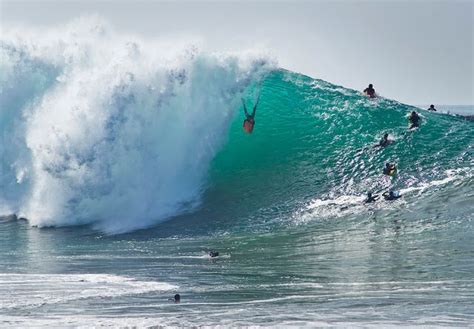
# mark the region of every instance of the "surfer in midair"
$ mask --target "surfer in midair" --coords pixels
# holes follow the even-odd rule
[[[246,118],[243,122],[243,127],[244,131],[248,133],[252,133],[255,124],[255,120],[254,119],[258,103],[259,103],[260,93],[258,93],[257,99],[251,114],[248,113],[244,99],[242,97],[242,102],[244,111]]]

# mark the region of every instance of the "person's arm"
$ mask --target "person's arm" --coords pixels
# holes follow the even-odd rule
[[[252,118],[254,118],[256,111],[259,101],[260,97],[260,92],[258,92],[258,94],[257,99],[252,111]]]
[[[241,99],[242,101],[244,112],[246,116],[246,117],[250,117],[249,116],[246,106],[244,99],[243,98]]]

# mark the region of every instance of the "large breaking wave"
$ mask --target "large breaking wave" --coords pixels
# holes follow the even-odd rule
[[[265,56],[251,54],[220,54],[200,52],[193,44],[141,39],[137,37],[119,35],[98,18],[82,18],[53,30],[34,31],[26,29],[12,29],[3,34],[0,42],[0,127],[2,132],[0,148],[0,210],[3,214],[14,213],[27,218],[31,224],[41,226],[70,225],[90,223],[107,232],[121,232],[148,226],[170,216],[192,209],[198,204],[211,160],[226,141],[228,128],[237,112],[240,96],[273,66]]]
[[[407,114],[415,108],[382,97],[375,100],[368,99],[358,92],[277,68],[267,56],[249,53],[235,54],[212,54],[198,51],[192,44],[119,36],[99,19],[79,19],[59,30],[38,32],[11,30],[2,37],[0,51],[0,125],[2,133],[0,148],[0,215],[13,213],[27,218],[32,225],[49,226],[89,224],[109,233],[124,232],[149,226],[202,205],[195,216],[217,222],[231,222],[237,225],[256,225],[273,220],[320,218],[357,211],[366,192],[395,188],[407,193],[424,193],[429,187],[456,181],[472,184],[474,132],[472,122],[436,113],[422,112],[422,125],[417,131],[407,131]],[[253,135],[242,134],[240,97],[247,98],[249,107],[256,92],[262,92]],[[386,161],[398,162],[399,177],[392,181],[384,178],[380,171]],[[395,142],[384,150],[372,147],[386,131]],[[408,203],[418,201],[417,196],[404,198]],[[454,190],[465,185],[452,185]]]

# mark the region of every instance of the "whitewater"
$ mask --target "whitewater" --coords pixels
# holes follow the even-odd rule
[[[463,326],[473,325],[474,275],[474,174],[474,123],[461,116],[433,113],[383,97],[370,100],[357,91],[279,68],[276,59],[264,51],[210,52],[191,41],[162,38],[150,39],[117,33],[108,23],[97,17],[82,17],[62,26],[45,30],[14,26],[2,30],[0,41],[0,312],[1,327],[36,326],[155,326],[324,325],[374,327],[400,325]],[[242,132],[242,98],[250,108],[260,94],[254,133]],[[363,203],[367,192],[381,193],[390,190],[400,191],[402,198],[394,202]],[[408,130],[407,114],[416,110],[423,120],[419,129]],[[381,171],[386,161],[398,164],[398,176],[390,180]],[[386,132],[393,143],[384,149],[373,147]],[[177,292],[183,296],[180,305],[167,301]],[[206,255],[209,250],[218,250],[221,256],[214,260]]]
[[[119,232],[145,227],[185,210],[192,209],[198,200],[210,162],[222,145],[242,92],[270,66],[265,58],[200,53],[193,45],[179,45],[131,39],[113,34],[101,21],[78,21],[60,32],[36,33],[21,31],[21,38],[16,34],[2,42],[1,92],[3,140],[0,152],[2,156],[1,179],[3,207],[39,226],[73,225],[91,223],[108,232]]]

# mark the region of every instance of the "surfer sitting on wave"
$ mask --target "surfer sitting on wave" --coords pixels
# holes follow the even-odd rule
[[[429,108],[426,110],[431,111],[437,111],[432,103]]]
[[[399,192],[391,191],[389,192],[385,192],[381,195],[386,199],[384,200],[390,201],[395,200],[401,197],[400,193]]]
[[[370,85],[363,91],[365,95],[369,97],[370,98],[375,98],[376,96],[375,89],[374,89],[372,84],[368,84]]]
[[[376,201],[379,197],[376,193],[376,195],[372,195],[372,194],[373,193],[369,192],[368,191],[367,198],[364,202],[365,203],[371,203]]]
[[[257,100],[254,106],[251,114],[248,113],[244,99],[242,97],[242,102],[246,118],[243,122],[243,127],[244,131],[248,133],[252,133],[255,124],[255,120],[254,119],[256,111],[260,96],[258,93]]]
[[[396,164],[386,163],[385,168],[384,166],[383,173],[384,175],[393,176],[397,173],[397,169]]]
[[[414,128],[419,127],[421,119],[417,112],[413,111],[412,111],[408,119],[411,125],[410,125],[409,129],[413,129]]]

